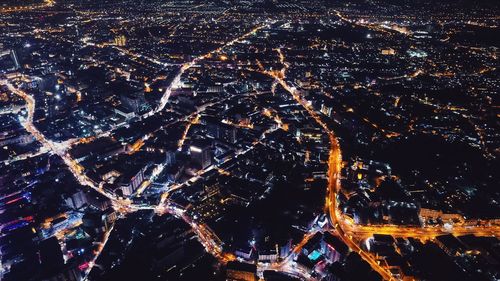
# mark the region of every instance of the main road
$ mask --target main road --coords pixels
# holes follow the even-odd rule
[[[0,13],[20,12],[23,11],[29,11],[46,8],[54,6],[55,2],[54,0],[43,0],[42,3],[30,5],[24,5],[4,7],[0,8]]]
[[[274,78],[288,93],[290,93],[296,102],[301,105],[304,109],[327,134],[329,139],[330,145],[328,165],[328,180],[326,205],[325,207],[328,213],[330,222],[336,232],[341,239],[352,251],[356,252],[377,272],[381,275],[384,280],[393,280],[391,273],[379,264],[372,254],[361,249],[357,242],[353,240],[353,237],[345,232],[343,228],[344,222],[338,207],[337,195],[341,188],[340,179],[342,160],[340,145],[338,139],[334,133],[321,118],[317,112],[308,104],[307,100],[303,99],[299,91],[294,87],[290,86],[286,80],[285,71],[270,71],[262,70],[262,73]],[[279,52],[281,62],[284,62],[283,54]]]
[[[341,175],[342,157],[340,145],[338,140],[334,133],[327,125],[316,111],[309,105],[307,100],[303,99],[299,91],[294,87],[290,86],[286,80],[285,71],[289,66],[285,61],[283,53],[278,49],[279,58],[281,63],[285,66],[281,71],[270,71],[264,70],[262,64],[258,63],[262,73],[274,78],[276,82],[282,86],[308,113],[325,132],[328,136],[330,144],[328,163],[328,182],[326,203],[325,210],[328,214],[329,220],[333,228],[332,232],[336,233],[342,240],[352,251],[356,252],[377,272],[386,280],[393,280],[395,279],[387,268],[381,266],[372,254],[362,249],[359,245],[360,241],[375,234],[386,234],[398,237],[412,237],[422,239],[432,239],[439,235],[448,234],[461,235],[472,234],[480,236],[500,236],[500,225],[470,226],[465,226],[461,225],[448,229],[441,227],[420,227],[389,225],[381,225],[367,226],[350,224],[351,220],[345,219],[342,214],[339,208],[338,195],[341,190]],[[305,235],[304,241],[307,241],[309,236]],[[279,263],[276,268],[283,267]]]
[[[95,184],[89,177],[85,175],[83,168],[75,159],[73,159],[67,151],[74,143],[78,142],[77,139],[64,142],[55,142],[45,137],[43,133],[39,131],[33,123],[35,107],[35,100],[33,97],[22,90],[17,88],[7,80],[0,80],[0,85],[5,85],[8,89],[8,90],[22,98],[26,103],[27,113],[27,117],[19,120],[26,130],[35,137],[35,139],[43,146],[43,151],[47,151],[58,155],[64,162],[70,171],[81,185],[88,186],[92,188],[106,197],[112,200],[115,209],[128,212],[143,208],[131,204],[130,200],[117,198],[115,195],[105,191],[100,186]]]
[[[350,235],[355,236],[361,240],[373,236],[373,234],[381,234],[390,235],[396,237],[411,237],[423,240],[429,240],[441,235],[451,234],[455,236],[471,235],[487,237],[488,236],[500,237],[500,225],[460,225],[450,226],[449,228],[442,226],[427,226],[423,227],[399,225],[352,225],[345,221],[343,225],[345,232]]]

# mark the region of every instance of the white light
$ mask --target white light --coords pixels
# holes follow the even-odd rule
[[[191,152],[195,152],[198,153],[202,151],[200,148],[194,146],[190,146],[190,148]]]

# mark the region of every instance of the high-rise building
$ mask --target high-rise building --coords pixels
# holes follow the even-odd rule
[[[166,151],[165,163],[167,166],[171,166],[175,164],[176,162],[176,150],[172,149],[170,149]]]
[[[146,102],[144,96],[145,95],[141,92],[132,92],[128,93],[124,93],[120,95],[120,100],[123,106],[128,109],[134,112],[138,112],[142,108],[143,108]]]
[[[77,269],[73,263],[65,264],[62,251],[58,241],[56,237],[52,237],[45,240],[40,244],[39,254],[39,258],[41,263],[42,269],[41,276],[36,280],[49,281],[78,281],[82,280],[80,272]]]
[[[148,167],[148,165],[146,165],[141,167],[139,166],[131,168],[127,168],[124,172],[120,181],[120,187],[124,196],[128,196],[133,194],[145,180],[144,172]]]
[[[59,268],[64,265],[64,260],[62,251],[58,241],[56,237],[52,237],[45,240],[40,243],[39,250],[39,255],[42,266],[46,269],[55,269]]]
[[[220,129],[220,139],[233,144],[236,143],[237,140],[236,135],[237,131],[235,127],[227,124],[221,124]]]
[[[206,140],[197,140],[190,146],[190,150],[191,158],[194,162],[200,165],[203,170],[212,164],[212,151],[211,142]]]
[[[233,126],[215,121],[213,119],[209,119],[207,123],[208,134],[212,137],[218,140],[224,141],[232,144],[236,143],[237,139],[237,129]]]
[[[325,232],[323,239],[321,242],[321,250],[323,254],[328,260],[332,262],[336,262],[338,261],[347,255],[348,251],[348,247],[336,236],[335,236],[328,232]]]

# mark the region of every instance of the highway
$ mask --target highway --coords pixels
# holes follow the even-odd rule
[[[500,237],[500,226],[496,225],[480,226],[473,226],[455,225],[449,228],[442,226],[430,226],[422,227],[414,226],[382,225],[372,225],[368,226],[364,225],[349,225],[348,223],[344,223],[345,231],[350,235],[365,238],[373,236],[373,234],[381,234],[390,235],[396,237],[411,237],[426,240],[433,239],[438,236],[442,235],[451,234],[455,236],[472,235],[485,237],[490,236]]]

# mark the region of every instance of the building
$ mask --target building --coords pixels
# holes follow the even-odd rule
[[[237,129],[233,126],[226,124],[220,124],[219,133],[219,139],[220,139],[227,142],[232,144],[236,143],[237,139],[236,134],[237,136]]]
[[[2,132],[0,132],[0,147],[1,147],[13,144],[25,145],[31,143],[35,140],[33,136],[28,134],[26,134],[20,130],[17,129],[9,130],[5,127],[2,127]]]
[[[322,233],[318,232],[310,239],[309,239],[306,244],[303,245],[301,252],[306,256],[313,252],[319,246],[321,241],[322,241]]]
[[[246,247],[244,248],[240,248],[236,249],[235,254],[238,257],[240,257],[247,260],[251,260],[253,252],[253,248],[251,247]]]
[[[233,144],[237,142],[237,131],[236,127],[231,125],[219,122],[219,120],[215,117],[211,116],[206,118],[207,128],[208,134],[215,139],[218,140]]]
[[[135,112],[128,107],[122,106],[124,105],[120,105],[114,108],[114,112],[118,115],[122,116],[123,117],[127,120],[129,120],[135,117]]]
[[[395,55],[395,53],[396,53],[394,49],[390,48],[386,48],[388,49],[382,49],[381,52],[382,55]]]
[[[286,273],[272,270],[265,270],[263,273],[264,280],[267,281],[299,281],[300,279],[292,276]]]
[[[136,92],[138,91],[131,93],[124,93],[120,95],[120,100],[123,106],[127,109],[134,112],[138,112],[145,104],[145,101],[144,96],[142,92]],[[120,110],[123,111],[125,110]]]
[[[142,167],[138,166],[136,167],[130,167],[124,171],[119,182],[119,186],[122,192],[123,196],[129,196],[133,194],[145,180],[145,176],[144,173],[149,166],[150,165],[146,165]]]
[[[170,149],[166,151],[165,156],[165,165],[167,166],[171,166],[175,164],[176,162],[176,150]]]
[[[450,256],[457,256],[461,254],[466,248],[461,241],[451,234],[446,234],[448,235],[443,235],[437,236],[435,240],[435,244],[439,246],[444,252]]]
[[[114,38],[114,44],[117,46],[124,47],[126,44],[127,39],[126,38],[124,35],[119,35]]]
[[[278,252],[276,248],[269,248],[265,249],[259,250],[258,259],[260,262],[275,262],[278,258]]]
[[[41,278],[41,281],[79,281],[83,280],[81,274],[76,266],[66,265],[68,266],[63,266],[60,270],[56,271]]]
[[[62,251],[59,243],[56,237],[52,237],[45,240],[40,243],[39,251],[39,255],[42,267],[46,270],[52,270],[57,269],[64,265],[64,260]]]
[[[253,264],[243,263],[235,261],[231,261],[227,263],[226,274],[226,280],[229,281],[254,281],[258,280],[256,275],[257,269],[256,265]]]
[[[106,209],[108,210],[88,213],[85,214],[82,219],[84,230],[90,233],[97,234],[103,233],[109,230],[117,218],[116,212],[112,208]]]
[[[20,62],[16,51],[14,49],[8,50],[1,50],[2,47],[0,45],[0,58],[4,57],[10,57],[10,61],[8,64],[8,70],[13,71],[17,70],[21,68]]]
[[[332,262],[336,262],[340,260],[347,255],[348,251],[348,247],[336,236],[333,235],[329,232],[325,232],[325,233],[321,242],[321,250],[323,254],[328,260]]]
[[[42,269],[41,276],[36,280],[49,281],[78,281],[82,280],[81,274],[73,264],[65,264],[61,247],[56,237],[52,237],[45,240],[40,244],[39,253]]]
[[[444,211],[425,208],[420,208],[419,215],[421,222],[425,224],[432,221],[436,222],[441,221],[444,223],[461,223],[461,224],[465,222],[465,220],[463,216],[459,214],[449,213],[444,213],[442,212]]]
[[[74,193],[70,196],[65,199],[67,205],[74,209],[78,209],[87,204],[88,203],[87,198],[87,196],[85,192],[81,190],[78,191]]]
[[[87,194],[87,198],[90,205],[99,210],[103,211],[107,209],[112,206],[112,200],[100,194],[93,190],[90,190],[89,194]]]
[[[47,117],[52,118],[59,117],[65,114],[69,109],[70,104],[67,98],[65,87],[62,85],[57,84],[54,88],[54,92],[47,92],[46,99],[45,98],[47,109]]]
[[[202,169],[204,169],[208,167],[212,164],[212,146],[210,141],[204,140],[198,140],[194,142],[193,143],[189,149],[191,157],[191,158],[195,163],[200,165]]]
[[[284,243],[280,243],[279,252],[280,257],[283,258],[289,255],[292,250],[292,239],[285,239]]]

